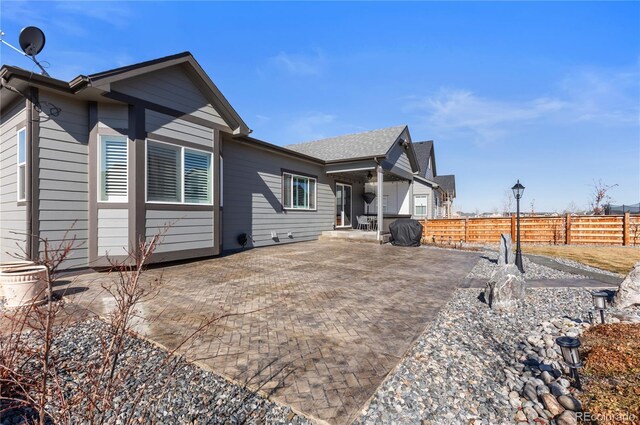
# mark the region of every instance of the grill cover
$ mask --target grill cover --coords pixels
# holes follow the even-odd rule
[[[422,225],[417,220],[406,218],[394,220],[389,226],[389,228],[391,235],[391,243],[396,246],[417,247],[421,245],[422,229]]]

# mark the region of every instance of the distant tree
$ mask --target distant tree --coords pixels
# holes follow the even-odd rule
[[[531,215],[535,215],[535,198],[531,200],[530,205],[531,211]]]
[[[609,185],[604,183],[600,180],[596,181],[594,180],[590,197],[589,207],[590,211],[593,215],[604,215],[604,206],[611,203],[613,199],[609,194],[610,190],[618,185],[617,184]]]
[[[504,193],[502,208],[502,211],[504,216],[508,216],[512,213],[513,209],[513,204],[514,200],[512,192],[510,189],[506,189]]]
[[[567,206],[564,211],[564,214],[578,214],[583,211],[582,210],[575,202],[571,201]]]

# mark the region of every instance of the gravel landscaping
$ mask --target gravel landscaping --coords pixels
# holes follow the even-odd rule
[[[136,418],[139,423],[231,424],[248,423],[292,424],[308,424],[307,419],[294,413],[290,408],[272,402],[261,396],[190,363],[178,359],[178,366],[171,375],[167,376],[170,368],[160,366],[167,357],[167,352],[139,338],[129,337],[121,362],[136,368],[135,379],[129,379],[115,400],[114,412],[121,408],[123,414],[118,418],[108,415],[108,423],[121,422],[127,415]],[[99,356],[100,343],[98,335],[104,332],[106,324],[98,319],[92,319],[65,328],[56,340],[55,350],[63,361],[89,362]],[[1,415],[0,425],[23,424],[25,410],[15,409]],[[69,391],[73,391],[73,387],[81,385],[84,377],[74,371],[73,376],[61,376],[61,380],[66,382]],[[145,379],[144,395],[136,408],[132,409],[132,401],[141,389]],[[55,413],[59,406],[52,399],[47,411]],[[83,410],[87,406],[76,406]],[[0,412],[6,406],[0,405]]]
[[[586,276],[573,274],[534,263],[527,258],[523,256],[523,266],[525,270],[524,279],[549,279],[586,278]],[[498,267],[497,260],[498,252],[488,250],[483,252],[482,257],[467,276],[467,278],[484,279],[488,280]],[[574,266],[588,271],[587,266],[576,263],[580,266]]]
[[[416,423],[419,419],[428,424],[514,424],[518,408],[529,407],[527,421],[538,418],[538,423],[548,423],[542,416],[546,407],[539,401],[523,400],[522,393],[524,386],[531,378],[537,379],[531,367],[525,365],[527,358],[542,360],[539,353],[532,351],[528,338],[556,323],[576,331],[587,318],[592,305],[590,293],[583,289],[528,289],[527,296],[519,308],[512,313],[496,313],[478,298],[482,291],[477,289],[459,289],[436,319],[420,337],[396,370],[381,386],[356,423],[360,424],[381,423]],[[550,350],[548,354],[558,361],[557,351]],[[545,340],[536,336],[530,339],[535,343]]]

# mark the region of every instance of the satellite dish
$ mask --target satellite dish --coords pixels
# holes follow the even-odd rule
[[[28,26],[21,30],[19,37],[19,44],[22,50],[28,55],[32,57],[36,55],[41,52],[45,44],[46,40],[45,36],[42,30],[34,26]]]

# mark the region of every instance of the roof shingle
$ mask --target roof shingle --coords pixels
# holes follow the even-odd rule
[[[401,125],[382,129],[334,137],[318,140],[285,146],[285,148],[320,159],[324,161],[331,161],[379,156],[383,156],[388,152],[392,145],[400,136],[406,127],[406,125]]]

